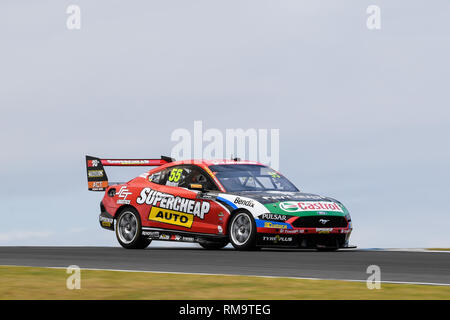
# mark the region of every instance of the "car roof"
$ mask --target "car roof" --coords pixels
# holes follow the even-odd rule
[[[205,160],[207,159],[193,159],[191,160],[185,160],[175,161],[170,163],[170,166],[185,164],[203,165],[205,166],[220,165],[233,164],[262,165],[264,165],[256,161],[244,160],[221,159]]]
[[[241,165],[256,165],[265,166],[260,163],[255,161],[243,160],[219,159],[210,160],[202,159],[193,159],[191,160],[185,160],[173,161],[157,167],[155,167],[146,172],[147,175],[172,167],[180,165],[188,165],[186,164],[196,165],[204,169],[208,168],[213,165],[236,165],[234,164]]]

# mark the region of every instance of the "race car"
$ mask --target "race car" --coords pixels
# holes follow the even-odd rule
[[[199,243],[204,249],[220,249],[231,243],[236,250],[253,250],[265,247],[300,248],[309,248],[332,251],[341,248],[349,248],[349,238],[352,231],[352,224],[349,212],[341,202],[331,198],[302,192],[279,172],[257,162],[237,159],[225,160],[190,160],[176,161],[172,158],[163,156],[159,159],[102,159],[86,155],[88,189],[92,191],[104,191],[104,196],[100,204],[99,222],[101,227],[115,232],[118,241],[122,247],[129,249],[144,249],[154,240],[186,242]],[[153,166],[154,168],[125,183],[109,183],[104,166]]]

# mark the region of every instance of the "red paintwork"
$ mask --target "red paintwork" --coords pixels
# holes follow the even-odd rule
[[[219,189],[223,192],[226,191],[212,173],[208,166],[215,164],[258,164],[260,163],[249,161],[243,161],[221,160],[214,161],[198,160],[186,160],[167,163],[152,169],[146,173],[123,184],[109,186],[105,192],[102,202],[107,212],[115,217],[116,215],[125,204],[118,203],[119,198],[119,192],[122,187],[126,187],[130,194],[125,198],[130,201],[130,205],[137,209],[141,218],[142,226],[201,233],[216,234],[227,234],[227,223],[231,213],[224,207],[214,201],[202,200],[210,202],[210,210],[205,216],[203,220],[194,216],[194,221],[190,229],[181,226],[154,221],[150,221],[148,217],[151,209],[151,205],[145,204],[139,204],[135,201],[140,195],[142,189],[148,187],[154,190],[172,195],[195,200],[198,192],[177,187],[156,184],[149,181],[148,176],[169,167],[185,164],[193,164],[198,166],[205,170],[215,182]],[[117,189],[114,197],[109,197],[108,192],[112,188]],[[222,226],[222,233],[219,233],[218,226]],[[223,213],[222,219],[219,218],[219,213]]]

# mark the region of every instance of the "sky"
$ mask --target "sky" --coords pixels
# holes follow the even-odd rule
[[[100,228],[98,221],[100,193],[87,191],[84,155],[108,158],[153,158],[170,154],[175,143],[170,139],[173,131],[182,127],[192,132],[195,121],[202,121],[204,129],[216,128],[222,131],[235,128],[279,129],[280,171],[302,190],[339,199],[351,211],[354,229],[350,242],[363,248],[386,247],[450,247],[450,176],[449,161],[450,111],[448,83],[450,74],[450,4],[447,0],[425,1],[288,0],[170,1],[53,0],[29,1],[6,0],[0,2],[0,148],[0,196],[1,202],[0,245],[79,245],[118,246],[114,233]],[[81,30],[68,30],[66,9],[73,3],[81,8]],[[370,4],[381,8],[381,30],[369,30],[366,25]],[[112,173],[123,179],[130,179],[142,172],[142,167]]]

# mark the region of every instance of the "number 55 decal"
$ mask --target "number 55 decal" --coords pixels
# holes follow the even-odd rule
[[[170,174],[169,179],[169,181],[174,182],[178,182],[181,176],[181,174],[183,170],[184,169],[180,168],[178,169],[173,169]]]

